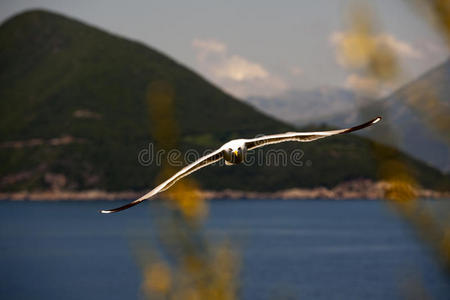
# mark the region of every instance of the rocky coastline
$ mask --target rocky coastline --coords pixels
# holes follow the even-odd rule
[[[296,199],[334,199],[338,200],[353,199],[383,199],[385,195],[385,191],[389,188],[390,184],[386,182],[373,182],[369,180],[358,180],[340,184],[333,188],[319,187],[309,189],[299,188],[295,188],[271,192],[242,191],[229,189],[220,191],[203,190],[199,190],[200,196],[206,199],[279,199],[283,200]],[[26,192],[28,191],[5,193],[0,191],[0,200],[21,201],[70,201],[119,200],[131,200],[139,197],[146,192],[127,191],[117,192],[111,192],[99,190],[74,191],[54,190],[49,190],[47,191],[38,191]],[[450,198],[450,191],[444,192],[422,189],[416,189],[415,192],[418,198]]]

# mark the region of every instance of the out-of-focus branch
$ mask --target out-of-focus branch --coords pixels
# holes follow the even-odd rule
[[[151,247],[140,244],[136,248],[136,256],[143,273],[142,292],[147,299],[207,299],[230,300],[236,299],[238,289],[237,285],[238,269],[237,256],[228,243],[212,245],[205,235],[202,221],[208,212],[207,204],[198,191],[197,185],[191,177],[180,181],[169,189],[164,195],[167,199],[164,204],[153,216],[158,244]],[[178,144],[178,128],[174,113],[174,104],[175,94],[169,83],[161,81],[149,84],[147,103],[152,135],[158,148],[166,149],[175,149]],[[163,180],[177,172],[170,165],[164,165],[158,180]]]
[[[380,97],[383,89],[393,85],[402,73],[396,54],[381,34],[377,32],[374,15],[369,5],[360,4],[350,8],[349,25],[346,32],[334,37],[337,48],[338,61],[346,68],[366,79],[366,81],[355,81],[355,89],[364,100],[360,107],[365,108],[370,105],[372,113],[383,115],[385,123],[383,133],[387,138],[391,135],[391,140],[395,140],[395,133],[392,128],[387,125],[388,113],[381,103],[372,100],[369,104],[366,99],[376,99]],[[384,195],[401,215],[412,223],[423,238],[431,244],[438,254],[445,267],[450,271],[450,250],[448,234],[449,228],[438,223],[433,214],[429,209],[421,205],[416,192],[417,182],[408,165],[387,148],[379,144],[375,144],[373,151],[374,155],[378,162],[378,172],[381,179],[390,183]],[[428,95],[418,90],[414,95],[404,95],[405,103],[416,111],[435,128],[447,135],[450,130],[447,107],[433,97],[425,97],[419,98],[418,95]],[[367,113],[366,109],[361,109],[360,113],[365,118]],[[440,12],[440,19],[446,19],[446,13]],[[431,90],[426,93],[433,93]]]
[[[440,31],[446,40],[450,50],[450,1],[446,0],[404,0],[409,4],[411,4],[418,14],[422,16]]]

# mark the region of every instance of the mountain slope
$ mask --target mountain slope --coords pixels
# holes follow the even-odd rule
[[[446,172],[450,171],[450,154],[448,144],[445,140],[446,138],[434,130],[428,119],[437,119],[433,116],[422,117],[428,114],[407,105],[409,98],[414,97],[416,101],[426,101],[433,97],[450,111],[450,103],[448,95],[450,94],[450,60],[449,60],[427,72],[415,80],[407,84],[402,88],[380,101],[368,101],[377,103],[378,112],[371,110],[376,114],[382,111],[387,113],[384,124],[385,130],[387,120],[390,128],[395,130],[396,139],[391,141],[391,145],[397,147],[411,155],[429,164]],[[360,121],[359,117],[361,110],[366,112],[367,108],[362,107],[355,94],[341,89],[320,88],[315,90],[305,91],[292,91],[273,99],[263,98],[251,98],[246,101],[264,112],[279,119],[300,126],[310,123],[315,124],[326,123],[338,127],[350,125]],[[385,143],[389,142],[381,135],[378,141]],[[359,134],[372,137],[368,132],[360,132]]]
[[[438,119],[443,117],[436,115],[431,115],[430,112],[422,111],[413,105],[407,104],[413,101],[421,101],[423,106],[426,107],[426,102],[431,100],[439,102],[445,111],[450,111],[450,102],[449,98],[450,92],[450,60],[449,60],[427,72],[418,78],[407,84],[389,96],[377,102],[376,106],[386,112],[388,117],[386,121],[380,128],[387,127],[387,126],[395,131],[396,139],[391,141],[387,140],[382,136],[378,137],[374,136],[377,140],[396,146],[415,157],[424,161],[435,167],[448,172],[450,169],[450,153],[448,143],[449,135],[445,136],[434,129],[434,122],[439,122]],[[337,114],[331,118],[329,124],[336,126],[345,126],[358,121],[358,114],[354,112],[353,117],[349,117],[348,113]],[[433,114],[441,114],[444,112],[439,109],[432,108]],[[361,132],[362,136],[368,133]],[[373,110],[364,108],[361,110]],[[447,120],[447,129],[449,124]]]
[[[129,41],[56,14],[37,10],[15,16],[0,26],[0,189],[5,191],[55,189],[73,189],[140,190],[152,187],[161,166],[155,161],[147,167],[138,163],[138,153],[155,141],[158,130],[169,119],[159,113],[161,106],[172,106],[169,102],[173,99],[173,115],[178,123],[164,139],[177,141],[183,153],[190,149],[201,151],[207,148],[214,149],[230,138],[254,136],[263,133],[272,133],[293,130],[290,126],[266,116],[221,91],[194,73],[162,54],[141,44]],[[301,146],[303,167],[291,165],[267,166],[268,158],[251,167],[241,166],[227,168],[216,166],[202,170],[195,176],[203,187],[220,189],[229,188],[266,191],[299,186],[308,187],[321,185],[333,186],[343,181],[358,178],[377,179],[377,161],[371,153],[373,142],[356,136],[342,136],[304,146],[293,143],[282,146],[289,153]],[[439,172],[391,148],[388,154],[405,159],[425,187],[448,188],[448,179]],[[170,99],[163,97],[159,106],[148,100],[148,89],[156,82],[163,82]]]

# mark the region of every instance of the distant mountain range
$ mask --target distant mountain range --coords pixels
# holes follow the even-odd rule
[[[330,117],[336,114],[355,110],[356,96],[351,91],[335,87],[321,87],[323,88],[308,90],[292,90],[273,98],[251,97],[245,100],[258,109],[274,117],[299,126],[303,126],[311,124],[325,123]]]
[[[353,92],[338,88],[323,88],[306,91],[292,91],[275,98],[251,98],[246,101],[264,112],[279,119],[300,126],[311,123],[316,124],[325,123],[335,126],[347,126],[356,122],[360,121],[361,112],[369,110],[373,113],[383,113],[387,116],[383,125],[385,130],[395,131],[395,138],[387,139],[385,135],[374,135],[370,136],[381,142],[395,146],[441,170],[448,172],[450,168],[449,136],[445,137],[434,130],[432,124],[424,118],[422,112],[416,110],[408,104],[408,97],[414,95],[428,102],[431,92],[440,103],[450,111],[450,60],[447,61],[414,80],[384,99],[373,101],[365,100],[361,102]],[[370,108],[362,103],[375,103],[374,107]],[[369,132],[361,132],[357,134],[369,136]]]
[[[229,139],[295,130],[293,126],[263,114],[247,104],[226,94],[193,72],[159,52],[144,45],[105,32],[64,16],[40,10],[21,13],[0,25],[0,191],[76,190],[97,189],[110,191],[143,190],[153,186],[161,167],[157,165],[143,166],[137,161],[138,153],[159,138],[155,134],[169,116],[157,115],[161,108],[148,100],[149,87],[156,82],[163,82],[173,102],[173,115],[177,122],[170,134],[161,137],[174,141],[183,152],[189,149],[199,150],[214,149]],[[214,166],[203,169],[194,176],[202,187],[210,189],[230,189],[269,191],[295,187],[335,186],[342,182],[357,179],[378,180],[377,160],[371,152],[376,142],[353,135],[346,135],[308,144],[288,143],[281,148],[289,153],[300,147],[303,151],[303,166],[289,164],[280,166],[268,165],[269,157],[262,165],[226,167]],[[404,161],[417,176],[421,185],[427,188],[449,189],[449,176],[386,145],[384,153]],[[161,105],[170,107],[169,99],[162,96]]]

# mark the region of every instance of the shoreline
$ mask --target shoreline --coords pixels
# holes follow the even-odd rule
[[[202,190],[196,191],[202,199],[278,199],[282,200],[299,199],[332,199],[339,200],[362,199],[372,200],[385,198],[385,191],[389,188],[390,184],[386,182],[373,182],[369,180],[358,180],[340,184],[333,188],[318,187],[309,189],[303,188],[294,188],[271,192],[244,191],[228,189],[220,191]],[[85,201],[106,200],[110,201],[123,200],[133,200],[138,198],[148,191],[139,192],[131,191],[111,192],[99,190],[70,191],[56,190],[47,190],[49,191],[17,192],[0,192],[0,201]],[[442,192],[424,189],[415,189],[417,198],[450,198],[450,192]]]

